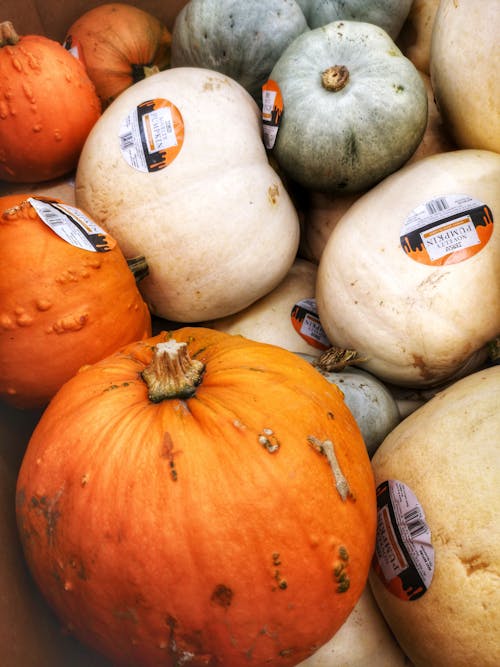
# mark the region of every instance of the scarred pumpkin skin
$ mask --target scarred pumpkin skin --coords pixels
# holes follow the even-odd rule
[[[82,65],[57,42],[40,35],[18,36],[11,22],[5,20],[0,27],[0,180],[17,183],[34,183],[55,179],[72,171],[76,166],[80,152],[90,130],[101,114],[101,105],[93,84]]]
[[[183,327],[128,346],[98,363],[83,369],[59,391],[43,415],[29,443],[18,478],[17,511],[19,531],[31,572],[49,603],[77,637],[120,665],[173,667],[180,664],[240,667],[249,665],[294,666],[327,641],[342,624],[363,592],[373,548],[376,517],[373,475],[359,429],[337,389],[297,355],[277,347],[201,327]],[[160,344],[174,340],[187,350],[192,363],[205,365],[193,396],[150,401],[143,376]],[[331,440],[341,477],[336,477],[318,443],[326,443]]]
[[[170,67],[170,57],[171,35],[167,27],[155,16],[137,7],[124,3],[105,3],[91,9],[78,18],[69,28],[64,43],[66,48],[74,53],[84,64],[88,74],[94,85],[104,108],[108,106],[121,92],[133,84],[149,75]]]
[[[31,194],[15,194],[0,197],[0,242],[4,259],[0,292],[0,399],[18,408],[34,408],[44,406],[64,382],[74,374],[81,365],[97,361],[125,344],[151,335],[151,316],[134,280],[134,276],[117,244],[107,252],[93,252],[75,247],[55,234],[41,219],[27,199]]]

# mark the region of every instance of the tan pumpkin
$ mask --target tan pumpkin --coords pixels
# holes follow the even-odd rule
[[[89,132],[101,114],[101,105],[94,87],[83,66],[57,42],[40,35],[29,35],[19,36],[10,20],[0,23],[0,78],[4,92],[0,104],[0,179],[13,183],[29,182],[34,183],[58,178],[74,170],[81,150]]]
[[[396,42],[406,56],[414,63],[418,70],[428,75],[430,72],[430,52],[433,26],[435,17],[440,0],[413,0],[408,15],[396,40]]]
[[[158,17],[145,10],[127,3],[103,3],[86,11],[69,27],[63,45],[82,61],[102,103],[104,109],[124,90],[135,82],[170,66],[171,33]]]
[[[120,665],[175,667],[181,664],[291,667],[312,654],[342,625],[364,590],[373,550],[376,504],[371,467],[361,434],[339,391],[297,355],[278,347],[199,327],[186,327],[129,345],[100,362],[83,369],[63,386],[42,416],[29,443],[17,481],[17,514],[20,533],[30,570],[49,603],[78,637]]]
[[[500,625],[500,588],[497,575],[500,570],[500,543],[498,527],[498,512],[500,501],[498,436],[500,432],[500,413],[498,409],[500,390],[500,366],[494,366],[472,374],[452,384],[410,415],[393,430],[377,450],[372,461],[378,489],[378,517],[377,547],[370,582],[376,601],[400,644],[416,667],[469,667],[473,665],[495,667],[500,663],[498,632]]]
[[[500,99],[498,93],[500,86],[500,69],[498,65],[498,0],[483,0],[479,3],[475,0],[441,0],[434,21],[430,57],[430,74],[436,102],[445,124],[459,148],[476,148],[500,152]]]

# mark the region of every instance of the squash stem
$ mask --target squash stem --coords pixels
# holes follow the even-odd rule
[[[323,71],[321,80],[324,88],[328,91],[333,92],[337,92],[342,89],[347,85],[349,78],[349,70],[344,65],[335,65]]]
[[[9,45],[14,45],[18,43],[19,37],[14,27],[12,22],[7,20],[7,21],[0,22],[0,48]]]
[[[129,268],[132,272],[134,276],[136,284],[137,284],[149,274],[149,267],[146,260],[144,256],[138,256],[126,260]]]
[[[174,338],[166,342],[157,344],[153,349],[153,356],[150,364],[143,371],[141,375],[147,386],[149,400],[155,403],[172,398],[188,398],[194,395],[197,387],[201,381],[205,366],[201,361],[191,359],[185,342],[178,342]]]

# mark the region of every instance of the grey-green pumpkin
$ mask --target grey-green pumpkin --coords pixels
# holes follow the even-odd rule
[[[326,192],[359,192],[372,186],[402,166],[412,155],[420,143],[427,125],[427,93],[420,74],[411,61],[405,57],[386,32],[373,24],[355,21],[338,21],[300,34],[282,53],[269,75],[278,85],[282,95],[284,108],[272,153],[285,174],[304,187]]]

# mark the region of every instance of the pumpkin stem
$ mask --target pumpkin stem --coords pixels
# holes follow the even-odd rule
[[[367,361],[367,358],[362,356],[355,350],[342,348],[336,346],[332,346],[324,352],[315,360],[314,365],[320,369],[329,372],[342,371],[346,366],[360,362]]]
[[[166,399],[175,398],[188,398],[194,395],[196,388],[200,383],[205,366],[201,361],[191,359],[185,342],[177,342],[174,338],[166,342],[155,345],[153,349],[153,355],[151,363],[144,369],[141,375],[147,386],[149,400],[156,403]]]
[[[132,272],[134,276],[136,284],[137,284],[149,274],[149,267],[146,260],[144,256],[140,256],[132,258],[126,260],[129,268]]]
[[[7,21],[0,22],[0,48],[9,45],[13,45],[17,44],[20,39],[14,27],[12,22],[7,20]]]
[[[348,482],[342,472],[336,456],[333,442],[329,440],[322,441],[313,436],[308,436],[308,442],[318,452],[326,457],[332,470],[335,482],[335,486],[342,500],[345,501],[349,495],[352,495]]]
[[[322,74],[322,84],[325,89],[332,92],[336,92],[345,87],[349,79],[349,70],[344,65],[335,65],[325,70]]]

